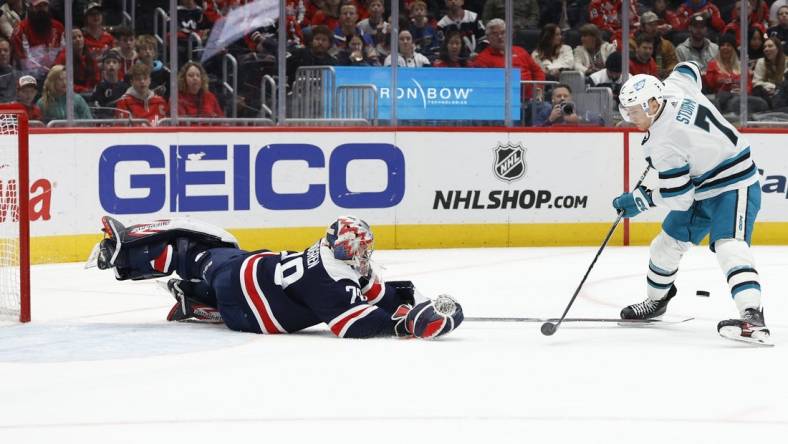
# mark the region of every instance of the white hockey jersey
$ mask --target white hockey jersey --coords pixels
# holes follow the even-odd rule
[[[685,62],[678,64],[666,80],[663,95],[667,102],[642,141],[647,162],[658,172],[659,184],[652,194],[654,204],[676,210],[688,210],[694,201],[708,199],[730,190],[746,187],[758,181],[757,169],[751,158],[749,144],[702,93],[700,73],[694,64]]]

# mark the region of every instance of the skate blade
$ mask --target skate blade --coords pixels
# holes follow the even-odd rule
[[[767,347],[773,347],[776,345],[769,341],[770,338],[765,339],[761,339],[750,337],[741,336],[741,329],[733,327],[724,327],[718,331],[721,337],[734,341],[748,344],[756,346]]]

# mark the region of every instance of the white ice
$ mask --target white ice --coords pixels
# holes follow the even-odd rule
[[[669,305],[668,318],[695,317],[693,321],[673,326],[628,328],[611,325],[563,325],[553,337],[541,336],[538,323],[466,322],[452,334],[434,341],[385,339],[347,340],[335,338],[322,326],[298,334],[267,336],[232,332],[221,326],[169,323],[163,319],[173,301],[152,282],[116,282],[111,272],[81,269],[81,263],[33,267],[33,323],[0,326],[0,443],[140,443],[144,442],[225,443],[419,443],[440,441],[450,443],[670,443],[785,442],[788,430],[788,317],[785,290],[788,286],[788,247],[756,247],[754,251],[764,291],[765,313],[776,347],[768,348],[741,345],[718,337],[716,323],[737,314],[712,252],[697,246],[685,256],[678,280],[679,296]],[[513,248],[499,249],[380,251],[375,254],[388,279],[412,279],[424,294],[450,293],[462,303],[466,316],[559,317],[595,253],[597,248]],[[647,248],[611,248],[605,250],[569,315],[616,317],[622,306],[643,300]],[[710,299],[694,295],[698,289],[711,291]]]

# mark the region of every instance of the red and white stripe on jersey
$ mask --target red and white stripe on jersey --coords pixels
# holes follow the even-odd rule
[[[361,290],[363,294],[367,299],[368,304],[376,304],[381,301],[384,296],[386,289],[385,284],[376,277],[372,280]]]
[[[260,327],[262,333],[267,334],[286,333],[286,331],[277,320],[274,316],[269,303],[265,295],[260,288],[257,276],[257,270],[260,260],[267,256],[278,255],[278,253],[268,252],[264,252],[247,257],[242,264],[240,271],[240,279],[241,287],[247,302],[253,313]]]
[[[165,273],[169,272],[170,266],[172,262],[173,251],[173,247],[171,245],[167,245],[159,256],[150,262],[151,267],[155,270],[159,272]]]
[[[372,311],[377,310],[377,307],[373,305],[358,305],[351,308],[336,317],[327,324],[334,334],[339,337],[344,337],[348,329],[357,321],[370,314]]]

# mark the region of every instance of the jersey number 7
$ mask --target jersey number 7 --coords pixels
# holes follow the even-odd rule
[[[738,138],[733,129],[719,121],[709,109],[702,105],[699,105],[696,117],[694,122],[695,126],[699,127],[708,132],[710,132],[710,127],[709,123],[711,123],[721,131],[731,142],[735,147],[737,144]]]

